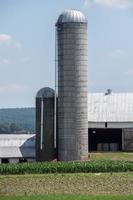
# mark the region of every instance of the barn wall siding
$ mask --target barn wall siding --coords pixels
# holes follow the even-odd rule
[[[107,122],[107,128],[133,128],[133,122]],[[105,122],[88,122],[88,128],[105,128]]]
[[[19,163],[19,159],[15,158],[10,158],[9,161],[9,163]]]
[[[130,151],[128,152],[133,151],[133,128],[125,128],[124,130],[123,128],[123,133],[124,147],[124,151]]]
[[[105,128],[105,123],[103,122],[88,122],[88,128]]]

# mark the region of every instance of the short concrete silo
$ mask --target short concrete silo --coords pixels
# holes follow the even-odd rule
[[[50,88],[41,88],[43,89],[39,90],[36,96],[36,160],[39,161],[50,161],[54,159],[55,158],[54,139],[54,90]]]
[[[87,21],[84,15],[80,11],[74,10],[66,10],[60,15],[56,24],[57,46],[58,72],[58,156],[59,160],[63,161],[82,160],[86,160],[88,157],[88,95],[88,79],[87,42]]]

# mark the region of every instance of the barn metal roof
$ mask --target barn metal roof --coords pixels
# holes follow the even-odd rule
[[[88,121],[91,122],[133,122],[133,93],[113,93],[106,95],[108,94],[100,93],[89,93],[88,98]]]
[[[35,156],[35,135],[33,134],[0,134],[0,158],[19,158],[23,157],[28,158],[34,158]]]

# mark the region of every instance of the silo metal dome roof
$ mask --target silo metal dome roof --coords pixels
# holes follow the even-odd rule
[[[84,14],[81,12],[77,10],[65,10],[59,17],[57,21],[57,24],[65,23],[70,22],[74,22],[87,23],[87,20]]]
[[[41,89],[37,92],[36,98],[40,98],[44,97],[45,98],[54,97],[54,90],[52,88],[46,87]]]

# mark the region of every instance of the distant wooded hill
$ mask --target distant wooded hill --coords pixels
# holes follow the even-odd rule
[[[13,133],[17,132],[20,133],[26,131],[34,132],[35,130],[35,108],[8,108],[6,109],[0,109],[0,134],[5,133]]]

